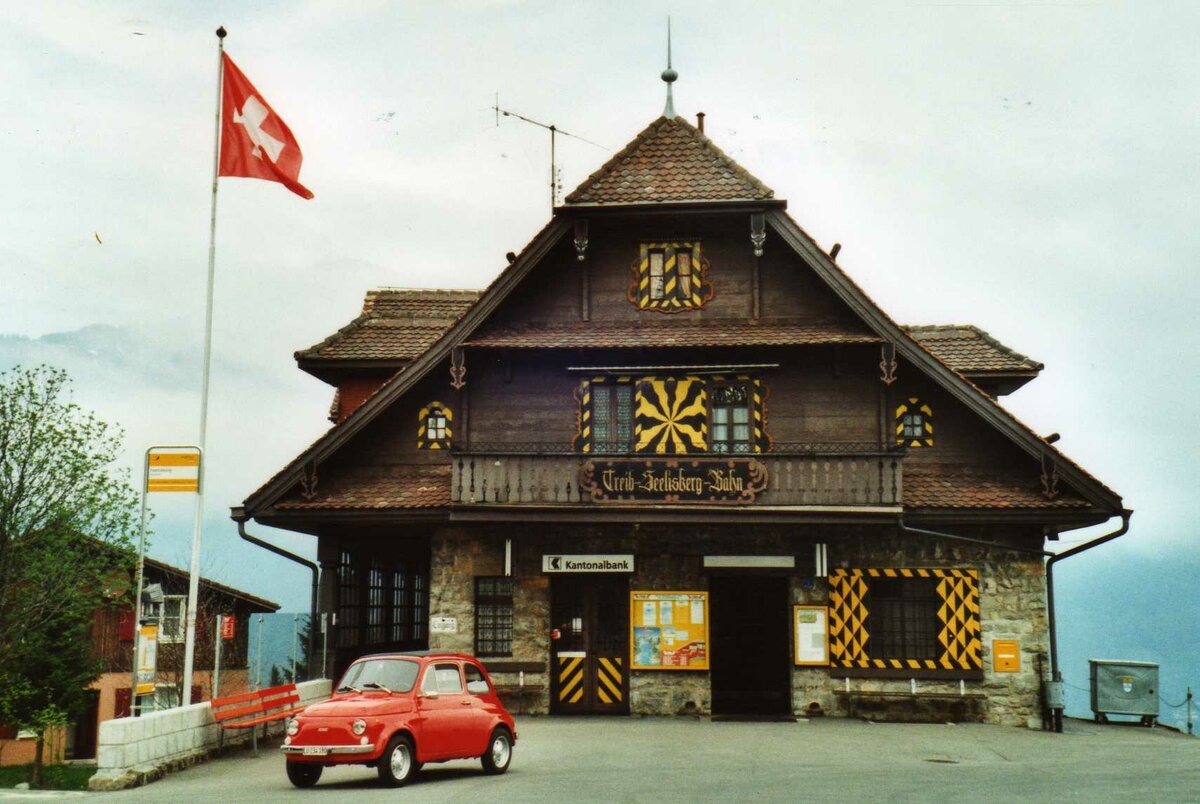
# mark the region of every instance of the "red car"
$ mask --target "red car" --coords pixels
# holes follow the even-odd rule
[[[361,764],[376,767],[381,780],[392,787],[406,784],[424,763],[480,757],[485,773],[502,774],[508,769],[517,737],[514,721],[499,699],[485,668],[475,659],[467,655],[440,653],[397,653],[362,657],[350,665],[330,700],[309,706],[303,713],[290,720],[282,750],[285,755],[288,779],[298,788],[316,785],[324,767],[343,764]]]

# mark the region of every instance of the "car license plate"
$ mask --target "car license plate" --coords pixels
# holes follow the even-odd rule
[[[303,755],[308,756],[322,756],[330,754],[330,748],[325,747],[308,746],[303,748]]]

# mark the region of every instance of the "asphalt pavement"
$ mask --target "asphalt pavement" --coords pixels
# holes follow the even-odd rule
[[[316,789],[294,790],[284,775],[284,759],[275,748],[264,748],[257,758],[245,751],[198,765],[142,788],[114,793],[79,793],[69,796],[107,802],[212,802],[327,801],[486,802],[597,801],[868,801],[915,802],[964,801],[1200,801],[1200,740],[1163,729],[1069,720],[1064,735],[977,724],[877,724],[845,719],[816,719],[794,723],[733,723],[691,719],[518,717],[519,739],[509,773],[498,777],[484,776],[477,760],[427,766],[411,784],[397,791],[380,787],[374,770],[356,766],[327,769]],[[20,795],[0,790],[0,799]]]

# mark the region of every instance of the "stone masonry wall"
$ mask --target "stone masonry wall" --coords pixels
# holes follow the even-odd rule
[[[974,568],[980,572],[980,602],[983,681],[966,681],[961,687],[957,680],[917,679],[917,692],[956,694],[961,690],[987,695],[985,720],[992,723],[1037,728],[1041,723],[1040,688],[1048,647],[1044,570],[1041,560],[1036,556],[945,539],[900,537],[894,533],[876,532],[829,543],[829,568]],[[846,689],[845,679],[832,679],[824,668],[795,668],[793,675],[793,707],[798,715],[815,702],[825,713],[836,713],[835,690]],[[1020,646],[1020,671],[1016,673],[995,673],[991,646],[994,639],[1016,639]],[[880,692],[909,692],[910,679],[851,678],[850,690]],[[828,586],[822,579],[812,584],[793,583],[793,600],[797,603],[828,603]]]
[[[474,577],[503,574],[505,535],[513,539],[513,573],[516,578],[513,655],[495,661],[536,662],[549,669],[550,578],[540,570],[543,553],[635,553],[635,573],[628,578],[630,589],[708,590],[708,577],[702,567],[703,554],[797,555],[797,570],[790,583],[793,603],[828,603],[828,586],[824,578],[811,578],[812,543],[827,542],[830,568],[974,568],[979,570],[984,679],[976,681],[917,679],[917,692],[986,694],[985,721],[1034,728],[1040,721],[1040,672],[1048,649],[1043,566],[1036,556],[932,537],[899,537],[891,527],[812,528],[776,526],[540,526],[536,527],[447,527],[438,529],[432,537],[431,617],[455,617],[455,634],[430,634],[430,649],[474,652]],[[681,671],[633,671],[630,677],[631,713],[658,715],[711,713],[709,673]],[[792,668],[793,712],[802,716],[815,703],[825,714],[839,714],[834,690],[846,689],[845,679],[832,678],[827,668]],[[526,694],[521,697],[522,712],[548,712],[550,679],[547,674],[525,673]],[[1018,639],[1021,650],[1020,673],[994,673],[991,651],[993,639]],[[906,678],[851,678],[851,690],[909,692],[911,681]],[[494,681],[501,686],[516,686],[517,674],[496,673]],[[975,533],[984,538],[998,538],[999,533]]]

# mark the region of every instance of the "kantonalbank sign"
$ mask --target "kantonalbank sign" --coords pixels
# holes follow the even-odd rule
[[[634,569],[634,556],[630,554],[574,555],[557,555],[543,555],[543,573],[601,573],[605,572],[632,573]]]

